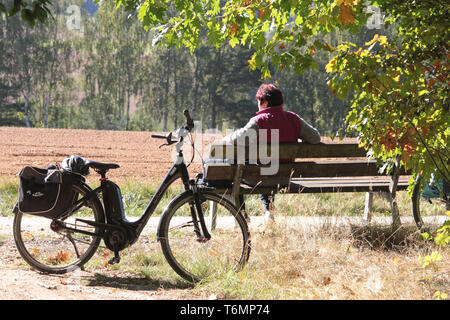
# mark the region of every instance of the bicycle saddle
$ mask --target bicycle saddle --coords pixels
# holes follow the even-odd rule
[[[111,163],[103,163],[95,161],[89,160],[87,162],[86,160],[86,165],[91,168],[101,171],[106,171],[110,169],[115,169],[121,167],[117,164]]]

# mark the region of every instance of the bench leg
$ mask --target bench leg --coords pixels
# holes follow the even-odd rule
[[[373,195],[373,193],[371,192],[366,192],[365,204],[364,215],[364,219],[366,224],[370,224],[371,223],[372,215]]]
[[[209,210],[209,216],[210,222],[209,220],[211,231],[215,230],[216,226],[217,214],[217,203],[212,201],[210,201]]]

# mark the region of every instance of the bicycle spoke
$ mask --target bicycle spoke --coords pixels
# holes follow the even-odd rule
[[[194,226],[194,222],[193,221],[189,221],[189,222],[184,223],[181,225],[172,227],[167,231],[172,231],[178,229],[187,228],[185,227],[190,227]]]

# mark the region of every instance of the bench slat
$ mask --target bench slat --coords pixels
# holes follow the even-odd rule
[[[240,194],[268,194],[272,192],[281,193],[318,193],[351,192],[390,192],[389,187],[391,183],[391,179],[388,177],[382,178],[378,177],[362,178],[363,179],[353,178],[322,178],[292,179],[289,187],[281,188],[277,186],[269,187],[254,187],[242,184],[240,190]],[[405,190],[408,186],[409,176],[400,176],[397,188],[397,190]],[[220,188],[216,189],[216,193],[230,193],[231,189]]]
[[[245,179],[260,179],[267,180],[279,178],[290,177],[296,178],[301,177],[307,178],[314,177],[345,177],[368,176],[386,176],[379,173],[379,169],[374,161],[369,162],[366,160],[354,160],[352,161],[345,161],[323,162],[319,161],[309,162],[280,163],[277,174],[268,176],[261,175],[261,168],[268,166],[248,165],[244,165],[242,176]],[[233,180],[237,165],[211,163],[205,166],[205,180]],[[405,174],[404,171],[399,174]]]
[[[293,143],[280,143],[278,151],[280,159],[307,158],[337,158],[360,157],[366,157],[366,150],[359,148],[358,144],[354,142],[330,143],[324,143],[314,144],[291,142]],[[249,146],[239,146],[216,144],[211,144],[209,158],[214,159],[253,160],[262,156],[271,155],[271,147],[269,143],[266,150],[260,156],[257,144]]]

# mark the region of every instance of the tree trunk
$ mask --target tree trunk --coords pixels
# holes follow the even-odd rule
[[[168,96],[169,90],[170,70],[170,50],[167,51],[166,64],[166,78],[165,85],[164,104],[163,123],[163,131],[167,131],[168,113]]]
[[[120,74],[120,60],[117,72],[117,93],[116,98],[118,115],[116,125],[116,130],[120,130],[121,126],[122,116],[121,95],[121,92],[120,79],[121,81]]]
[[[126,119],[126,128],[127,132],[129,130],[130,110],[130,88],[129,81],[127,81],[127,102]]]
[[[393,230],[394,230],[398,229],[401,225],[401,223],[399,211],[396,199],[396,191],[399,178],[400,162],[400,160],[398,156],[397,158],[392,177],[392,181],[390,187],[390,204],[392,215],[392,226]]]
[[[29,88],[27,84],[25,92],[23,92],[23,94],[25,101],[24,111],[25,115],[25,122],[27,127],[30,128],[31,126],[31,124],[29,118]]]
[[[194,115],[196,111],[198,106],[198,97],[199,85],[199,81],[198,76],[199,78],[198,69],[199,69],[198,62],[198,55],[196,50],[194,58],[195,65],[194,80],[193,86],[194,88],[193,107],[193,113]]]
[[[211,128],[215,129],[216,127],[216,106],[214,102],[212,103],[211,118]]]
[[[177,120],[177,112],[179,107],[178,103],[178,99],[179,93],[178,95],[177,68],[177,56],[175,53],[173,56],[173,77],[174,89],[173,93],[174,109],[174,114],[173,112],[174,118],[174,129],[177,129],[178,125]]]

